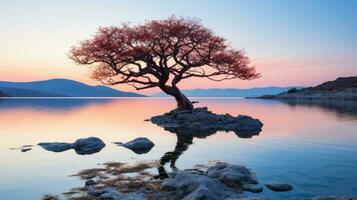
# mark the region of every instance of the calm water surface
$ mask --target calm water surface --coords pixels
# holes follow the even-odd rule
[[[176,145],[181,146],[183,139],[151,123],[143,120],[174,108],[175,104],[171,99],[161,98],[118,99],[0,99],[0,199],[8,200],[39,199],[43,193],[61,193],[72,187],[83,185],[83,181],[69,176],[82,169],[97,167],[97,164],[109,161],[130,162],[141,160],[158,160],[167,152],[174,151]],[[242,138],[231,132],[221,132],[201,138],[184,139],[185,150],[176,153],[180,155],[176,161],[176,167],[184,169],[200,163],[206,163],[211,160],[221,160],[245,165],[255,171],[261,183],[273,181],[286,181],[294,186],[294,191],[283,193],[274,193],[264,189],[263,194],[275,199],[300,199],[317,195],[342,194],[357,195],[357,106],[344,103],[332,104],[291,104],[275,101],[232,98],[200,98],[198,106],[207,106],[216,113],[245,114],[261,120],[265,124],[261,133],[251,138]],[[40,142],[72,142],[77,139],[91,136],[100,137],[107,145],[100,153],[84,156],[78,155],[72,150],[60,153],[49,152],[37,146],[25,153],[10,149],[27,145],[35,145]],[[125,142],[141,136],[147,137],[155,143],[155,147],[148,153],[139,155],[127,149],[112,144],[112,142]],[[170,169],[169,164],[165,168]]]

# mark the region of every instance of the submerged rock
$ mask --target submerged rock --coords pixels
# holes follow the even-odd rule
[[[94,185],[97,183],[92,179],[90,179],[85,182],[85,186],[89,186]]]
[[[292,190],[293,188],[292,186],[286,183],[275,182],[271,183],[265,184],[266,187],[273,191],[280,192],[284,192]]]
[[[66,151],[72,149],[74,149],[77,154],[83,155],[96,153],[100,151],[105,147],[105,143],[100,139],[95,137],[91,137],[87,138],[79,139],[72,143],[55,142],[51,143],[38,143],[38,145],[45,149],[45,150],[55,152],[61,152]]]
[[[204,199],[210,200],[223,199],[233,196],[238,196],[236,194],[223,184],[217,179],[213,179],[205,175],[191,173],[189,172],[180,172],[169,178],[164,180],[161,185],[161,190],[166,191],[173,191],[172,195],[181,199],[193,200]]]
[[[102,189],[95,189],[90,187],[88,191],[88,194],[93,197],[99,197],[100,199],[107,200],[146,200],[146,199],[143,193],[139,192],[137,192],[123,193],[118,191],[114,188],[111,187],[107,187]]]
[[[210,111],[205,107],[203,108],[196,108],[192,111],[184,110],[186,111],[174,110],[165,114],[157,116],[151,117],[151,122],[168,130],[172,132],[183,132],[179,130],[183,130],[195,132],[218,131],[233,131],[239,134],[245,134],[245,137],[249,137],[249,133],[253,133],[250,137],[260,132],[263,125],[260,120],[244,115],[240,115],[236,117],[226,114],[223,115],[215,114]]]
[[[241,200],[269,200],[269,198],[257,196],[258,197],[245,197],[238,199]],[[228,200],[239,200],[237,199],[225,199]]]
[[[353,197],[354,196],[342,196],[336,195],[333,195],[329,196],[319,196],[309,199],[312,200],[357,200],[357,196]]]
[[[62,198],[61,198],[57,195],[50,194],[46,194],[42,196],[41,200],[62,200]]]
[[[150,140],[148,138],[142,137],[140,137],[126,143],[118,143],[120,142],[115,143],[115,144],[126,147],[127,148],[133,151],[138,154],[141,154],[149,152],[154,146],[154,143]]]
[[[254,193],[259,193],[263,191],[263,188],[259,186],[252,184],[245,184],[247,185],[242,185],[242,190]]]

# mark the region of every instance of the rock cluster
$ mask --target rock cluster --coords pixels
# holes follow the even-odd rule
[[[95,137],[90,137],[86,138],[76,140],[74,143],[54,142],[50,143],[47,142],[45,143],[39,143],[38,145],[45,149],[45,150],[55,152],[61,152],[66,151],[70,149],[74,149],[77,154],[82,155],[91,154],[96,153],[100,151],[105,147],[105,143],[100,139]]]
[[[152,174],[148,173],[148,169],[159,167],[158,162],[148,162],[146,163],[138,163],[134,165],[130,165],[122,163],[105,163],[106,168],[98,169],[90,169],[82,171],[78,175],[86,180],[84,188],[79,188],[71,191],[70,194],[73,195],[74,193],[81,194],[85,191],[84,196],[81,196],[82,199],[109,199],[114,200],[131,199],[135,200],[150,199],[163,199],[178,200],[185,199],[189,200],[204,199],[210,200],[221,199],[246,199],[243,195],[243,191],[260,192],[264,189],[257,185],[258,183],[256,175],[247,168],[243,166],[221,162],[213,162],[207,165],[202,165],[186,170],[174,172],[170,173],[168,178],[162,180],[158,179]],[[133,176],[134,171],[136,175]],[[125,175],[129,173],[132,175]]]
[[[242,199],[242,191],[261,192],[263,189],[257,185],[258,181],[255,175],[250,170],[243,166],[221,162],[216,162],[213,166],[209,167],[204,171],[185,171],[173,173],[170,174],[169,178],[163,180],[161,187],[161,191],[166,191],[172,193],[169,195],[176,198],[174,199],[223,199],[236,198]]]
[[[238,197],[238,195],[231,190],[224,184],[222,184],[219,180],[211,178],[205,175],[191,173],[189,172],[181,172],[168,179],[164,180],[161,186],[161,190],[171,192],[170,196],[178,198],[174,199],[183,199],[187,200],[192,199],[225,199],[229,197]]]
[[[219,114],[215,114],[208,110],[206,106],[202,108],[196,108],[192,111],[186,110],[183,111],[179,110],[174,110],[159,116],[155,116],[150,119],[152,123],[156,124],[172,132],[194,132],[219,131],[232,131],[240,133],[259,133],[263,125],[261,121],[245,115],[240,115],[236,117],[226,114],[221,115]]]
[[[67,199],[80,199],[85,200],[89,199],[132,200],[156,199],[165,200],[214,200],[218,199],[227,200],[269,200],[264,195],[258,196],[245,195],[245,191],[257,193],[262,192],[263,188],[258,184],[258,180],[253,172],[244,166],[217,161],[210,162],[208,165],[197,165],[190,169],[169,173],[169,177],[162,180],[155,178],[155,174],[149,173],[155,168],[159,167],[160,163],[156,161],[145,161],[147,162],[127,163],[120,163],[114,162],[104,163],[105,168],[98,168],[83,170],[76,175],[85,180],[84,187],[74,188],[67,192],[63,193]],[[306,199],[308,200],[357,200],[357,197],[347,196],[320,196]],[[278,182],[266,184],[266,186],[280,188],[276,190],[282,190],[282,188],[293,187],[285,183]],[[46,200],[56,200],[63,199],[59,195],[46,195],[41,199]]]

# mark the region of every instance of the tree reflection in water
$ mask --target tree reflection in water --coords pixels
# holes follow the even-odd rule
[[[177,138],[177,142],[175,147],[173,151],[168,152],[163,155],[160,160],[160,167],[158,167],[158,170],[159,174],[156,178],[162,179],[167,178],[168,174],[165,168],[166,163],[170,163],[170,167],[172,171],[176,171],[180,170],[176,167],[176,163],[179,157],[188,149],[191,144],[193,144],[193,139],[196,138],[205,138],[209,136],[213,135],[218,132],[217,130],[205,131],[204,132],[188,130],[183,129],[177,130],[178,129],[172,130],[166,129],[166,130],[175,134],[176,134]],[[254,136],[259,134],[262,130],[253,130],[255,131],[237,132],[235,130],[235,134],[239,137],[242,138],[250,138]]]

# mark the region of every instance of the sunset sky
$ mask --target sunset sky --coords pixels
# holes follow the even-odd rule
[[[201,19],[203,24],[211,29],[217,34],[226,38],[236,48],[244,48],[258,71],[263,75],[260,79],[249,81],[234,80],[223,82],[214,82],[199,79],[187,80],[180,85],[181,88],[236,87],[241,88],[271,86],[307,86],[312,85],[341,76],[357,76],[357,1],[351,0],[252,0],[182,0],[178,1],[164,0],[64,0],[59,1],[49,0],[0,0],[0,81],[29,81],[56,78],[67,78],[93,84],[99,84],[89,78],[89,67],[75,65],[67,56],[70,47],[79,41],[90,37],[100,26],[119,25],[123,22],[141,23],[146,20],[157,19],[163,19],[173,15],[185,17],[195,17]],[[117,86],[118,89],[134,91],[129,86]]]

